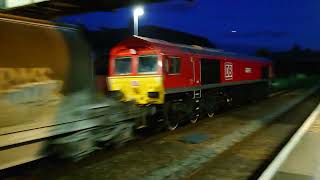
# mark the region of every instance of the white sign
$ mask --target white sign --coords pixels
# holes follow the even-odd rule
[[[252,73],[252,68],[246,67],[245,69],[245,73]]]
[[[230,62],[225,62],[224,65],[225,76],[225,80],[232,80],[233,78],[233,64]]]

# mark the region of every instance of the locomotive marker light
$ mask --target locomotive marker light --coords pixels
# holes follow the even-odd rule
[[[140,6],[136,7],[135,7],[133,11],[134,21],[134,35],[138,35],[138,26],[139,16],[142,16],[144,13],[144,11],[142,7]]]
[[[131,49],[129,50],[131,55],[132,53],[133,55],[137,54],[137,51],[135,49]]]

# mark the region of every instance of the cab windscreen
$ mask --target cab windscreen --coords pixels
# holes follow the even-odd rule
[[[155,55],[149,55],[145,56],[140,56],[138,60],[139,60],[138,67],[138,73],[140,73],[147,74],[152,73],[152,74],[157,72],[158,70],[158,57]]]
[[[130,74],[131,72],[131,64],[132,58],[130,57],[120,57],[115,59],[115,74],[120,75]]]

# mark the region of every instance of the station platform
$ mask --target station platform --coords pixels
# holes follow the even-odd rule
[[[276,157],[262,174],[259,178],[259,180],[299,180],[316,180],[320,179],[320,103],[315,110],[314,110],[303,124],[290,139],[286,145],[282,149]]]

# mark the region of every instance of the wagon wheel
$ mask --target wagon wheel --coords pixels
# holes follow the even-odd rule
[[[174,111],[174,107],[172,103],[169,102],[165,104],[164,111],[164,117],[166,125],[168,130],[172,131],[176,129],[179,125],[180,121],[179,115],[178,115],[177,111]]]

